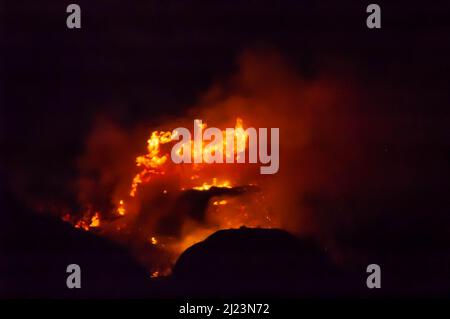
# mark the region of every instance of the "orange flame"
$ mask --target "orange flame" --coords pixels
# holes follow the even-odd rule
[[[100,225],[100,216],[98,212],[97,211],[91,219],[91,223],[90,223],[89,227],[99,227]]]
[[[219,197],[214,199],[210,202],[214,208],[214,226],[202,226],[186,231],[178,241],[154,235],[147,237],[146,241],[160,250],[165,249],[177,256],[188,247],[202,240],[219,229],[246,226],[270,225],[270,219],[267,215],[250,218],[245,206],[238,202]],[[158,131],[152,132],[147,142],[147,152],[136,157],[135,164],[140,170],[132,179],[127,199],[120,199],[116,205],[113,215],[120,217],[128,216],[130,212],[136,211],[135,203],[138,199],[136,197],[139,187],[149,183],[157,176],[168,175],[172,174],[177,169],[168,161],[170,154],[164,145],[174,142],[178,132]],[[207,169],[206,165],[194,163],[182,169],[186,177],[181,180],[178,191],[189,189],[200,191],[209,191],[212,187],[230,189],[239,184],[233,177],[226,174],[227,171],[219,171],[221,177],[213,177],[209,174],[204,174],[203,169]],[[108,227],[107,222],[103,223],[97,210],[92,216],[92,211],[88,210],[79,221],[73,221],[68,213],[62,218],[66,221],[73,223],[74,227],[87,231],[96,228]],[[243,120],[237,117],[234,132],[234,141],[237,146],[232,148],[233,154],[225,153],[226,158],[235,157],[246,150],[248,140],[248,136],[243,127]],[[227,145],[226,130],[222,130],[223,143],[212,146],[202,141],[201,153],[204,159],[223,148],[228,151]],[[165,265],[158,268],[152,267],[150,272],[152,278],[170,273],[170,269]],[[122,232],[127,230],[126,220],[123,224],[118,222],[111,227],[116,232]],[[159,191],[166,196],[172,196],[172,193],[176,193],[172,187],[169,191],[165,186]],[[195,156],[196,151],[194,143],[190,140],[186,142]],[[201,123],[201,127],[206,129],[206,123]]]

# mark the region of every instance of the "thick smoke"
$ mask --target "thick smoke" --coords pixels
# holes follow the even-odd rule
[[[78,198],[82,207],[95,206],[94,210],[113,213],[103,213],[102,233],[117,239],[127,234],[125,242],[140,247],[149,237],[164,238],[179,238],[174,242],[178,249],[183,249],[219,228],[235,227],[239,225],[283,228],[295,234],[309,234],[332,245],[334,229],[354,218],[338,208],[330,210],[316,210],[316,203],[332,203],[357,190],[365,183],[364,176],[371,161],[364,156],[364,142],[370,134],[370,128],[358,112],[358,106],[361,102],[351,82],[325,73],[306,78],[278,53],[270,51],[259,52],[247,51],[238,58],[238,72],[215,84],[200,98],[198,103],[187,110],[186,115],[173,119],[162,119],[157,126],[148,126],[144,120],[132,130],[120,129],[120,123],[111,123],[102,116],[86,143],[86,152],[79,161],[80,173]],[[243,119],[245,128],[280,128],[280,169],[275,175],[259,175],[259,164],[241,164],[203,165],[199,171],[193,171],[189,168],[171,166],[168,174],[153,177],[149,182],[140,186],[136,198],[128,198],[131,179],[139,169],[135,167],[134,160],[136,156],[145,152],[145,142],[152,130],[170,131],[180,125],[192,129],[194,119],[201,119],[209,125],[220,128],[233,127],[237,116]],[[195,194],[179,192],[183,185],[182,179],[195,174],[201,175],[199,181],[210,181],[213,177],[232,180],[234,186],[258,185],[256,198],[251,192],[239,195],[209,194],[202,198]],[[220,210],[213,210],[211,203],[214,198],[231,200],[235,204]],[[121,199],[125,199],[127,212],[125,216],[117,219],[111,218]],[[249,217],[243,221],[239,219],[230,222],[237,206],[244,206]],[[269,215],[270,223],[265,221],[261,214]]]
[[[223,76],[198,97],[197,102],[186,106],[180,115],[166,114],[162,117],[144,117],[132,124],[104,113],[98,114],[84,142],[82,154],[77,159],[73,169],[64,163],[64,178],[49,173],[51,163],[62,165],[58,161],[36,162],[34,166],[10,169],[17,197],[41,212],[50,212],[73,223],[83,218],[88,227],[95,212],[100,215],[100,227],[89,229],[128,246],[145,265],[170,265],[184,249],[220,229],[242,226],[282,228],[296,235],[314,236],[338,258],[355,257],[351,250],[370,251],[370,244],[376,250],[377,226],[395,238],[394,229],[401,228],[405,220],[412,220],[420,226],[428,223],[430,228],[448,225],[447,216],[437,200],[436,221],[427,217],[424,203],[413,204],[408,197],[410,185],[420,185],[427,196],[426,187],[446,173],[443,156],[431,158],[437,151],[429,147],[430,154],[425,157],[420,148],[427,143],[428,125],[412,110],[405,113],[404,89],[385,91],[386,85],[373,80],[368,85],[368,76],[354,71],[349,65],[335,61],[322,64],[318,72],[306,75],[298,67],[298,61],[291,61],[277,52],[248,50],[238,56],[235,73]],[[148,182],[140,184],[135,197],[129,197],[132,179],[142,169],[136,166],[136,157],[146,153],[146,142],[153,130],[171,131],[180,126],[193,130],[194,119],[202,119],[208,126],[223,129],[234,126],[238,117],[243,119],[243,128],[280,128],[280,170],[274,175],[259,175],[260,164],[228,164],[176,165],[167,161],[164,175],[154,175]],[[231,182],[232,189],[213,189],[203,192],[192,188],[214,180]],[[38,191],[28,189],[33,180],[45,181],[53,186],[50,190],[41,187]],[[161,153],[170,154],[170,144],[161,146]],[[359,238],[360,247],[353,242],[353,238]],[[121,208],[125,209],[125,215],[118,214]]]

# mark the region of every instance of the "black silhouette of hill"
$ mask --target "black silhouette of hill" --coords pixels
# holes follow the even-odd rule
[[[282,296],[343,296],[351,291],[355,293],[359,286],[357,278],[350,276],[350,273],[339,268],[331,261],[324,250],[320,248],[311,240],[297,238],[284,231],[276,229],[242,228],[238,229],[222,230],[215,233],[203,241],[187,249],[179,258],[174,268],[172,278],[177,284],[181,294],[200,296],[256,296],[260,295],[273,297]]]
[[[2,259],[0,275],[0,296],[8,298],[18,297],[23,298],[105,298],[138,297],[148,296],[150,279],[147,273],[138,265],[131,258],[125,249],[93,234],[75,229],[69,224],[48,216],[38,215],[31,212],[9,200],[8,205],[3,208],[0,254]],[[78,264],[81,268],[81,289],[68,289],[66,285],[67,276],[66,269],[69,264]]]
[[[354,291],[354,286],[349,282],[351,278],[332,263],[325,252],[310,240],[297,238],[284,231],[276,229],[254,229],[244,228],[219,231],[201,242],[186,250],[178,260],[170,277],[151,280],[149,274],[134,261],[124,248],[91,233],[78,230],[58,219],[31,212],[16,202],[9,199],[4,207],[2,219],[1,246],[2,263],[0,277],[1,288],[0,293],[1,297],[50,298],[113,298],[183,296],[303,296],[324,296],[344,293],[351,287]],[[66,284],[66,266],[73,263],[80,265],[82,272],[82,289],[67,289]]]
[[[449,270],[448,238],[435,230],[447,227],[445,222],[438,228],[434,219],[422,219],[415,227],[410,223],[403,227],[405,219],[390,219],[390,223],[378,220],[379,235],[375,237],[372,228],[361,228],[350,237],[340,239],[341,244],[367,256],[362,264],[339,266],[329,258],[329,252],[310,239],[297,237],[278,229],[264,229],[246,228],[222,230],[187,249],[179,258],[175,265],[171,277],[151,279],[148,273],[129,254],[126,249],[94,234],[77,230],[61,220],[30,211],[10,196],[4,196],[2,200],[0,242],[0,297],[52,298],[189,297],[231,297],[235,296],[254,297],[359,297],[446,296],[449,291]],[[367,275],[364,267],[374,262],[382,266],[382,289],[370,290],[365,286]],[[66,266],[73,263],[78,264],[82,267],[82,289],[67,289],[66,284]],[[430,202],[423,200],[425,206],[416,205],[416,210],[424,210]],[[400,205],[396,211],[414,211]]]

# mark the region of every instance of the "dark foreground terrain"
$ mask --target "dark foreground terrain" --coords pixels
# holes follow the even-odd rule
[[[423,245],[408,245],[412,240],[406,235],[397,237],[397,242],[380,241],[377,249],[364,244],[355,236],[352,247],[365,246],[367,258],[382,266],[382,288],[375,290],[366,289],[367,272],[364,264],[338,265],[330,259],[329,252],[307,238],[297,238],[284,231],[273,229],[253,229],[245,228],[219,231],[202,242],[187,249],[179,258],[170,277],[151,279],[148,273],[133,260],[126,250],[104,239],[87,232],[80,231],[57,219],[33,214],[6,197],[5,203],[8,210],[3,211],[0,283],[0,296],[10,298],[18,297],[33,298],[135,298],[204,296],[213,297],[415,297],[445,296],[450,286],[448,270],[449,260],[445,242],[441,246],[431,245],[431,239],[423,238]],[[72,263],[78,263],[82,269],[82,288],[69,290],[66,286],[66,266]]]

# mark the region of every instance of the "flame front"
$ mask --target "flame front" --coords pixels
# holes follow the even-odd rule
[[[147,147],[148,153],[137,157],[136,160],[136,166],[143,167],[142,171],[136,175],[133,179],[129,195],[132,197],[136,196],[137,189],[140,184],[149,182],[149,181],[153,175],[164,174],[164,171],[160,168],[167,160],[168,155],[167,154],[160,156],[160,145],[168,143],[172,141],[172,132],[154,131],[151,135],[147,142]]]
[[[129,234],[133,218],[141,212],[138,204],[146,201],[145,194],[139,195],[141,188],[152,185],[152,180],[158,179],[164,186],[160,189],[159,193],[170,198],[188,190],[203,192],[209,192],[212,188],[228,190],[240,185],[239,179],[235,169],[222,166],[218,168],[209,166],[205,163],[194,163],[186,165],[176,165],[170,161],[170,147],[176,139],[178,132],[157,130],[152,132],[147,142],[147,152],[136,157],[135,164],[139,171],[132,179],[128,194],[117,201],[112,214],[115,218],[101,221],[101,216],[109,216],[98,212],[86,211],[80,219],[75,220],[69,215],[65,215],[64,220],[70,222],[77,228],[87,231],[94,230],[112,235],[114,240],[116,233]],[[271,220],[266,208],[258,203],[264,199],[259,195],[244,195],[245,199],[228,195],[224,193],[213,197],[207,210],[207,220],[204,224],[192,221],[183,227],[181,236],[177,238],[144,234],[145,240],[153,250],[168,252],[171,257],[169,264],[173,264],[180,253],[190,246],[204,239],[211,234],[220,229],[244,226],[254,227],[258,226],[271,227]],[[245,152],[248,144],[248,137],[241,118],[237,118],[235,125],[233,154],[226,145],[231,141],[226,138],[226,130],[222,131],[224,143],[211,145],[202,140],[200,147],[190,140],[186,142],[194,157],[200,153],[205,161],[214,153],[220,151],[225,155],[226,159],[236,158],[240,152]],[[156,265],[150,269],[151,277],[156,277],[170,273],[170,267]],[[168,181],[172,181],[171,177],[176,176],[176,185],[171,184],[165,185],[165,175]],[[205,129],[207,123],[202,123],[200,128]],[[247,206],[246,201],[252,203]],[[251,205],[254,209],[247,209]]]
[[[139,186],[148,183],[155,175],[164,175],[166,172],[165,165],[170,154],[166,153],[161,155],[161,145],[173,142],[177,135],[177,131],[172,132],[166,131],[153,131],[147,142],[147,153],[136,158],[136,166],[143,169],[133,178],[129,195],[131,197],[135,197]],[[240,153],[245,152],[247,146],[248,136],[243,127],[243,120],[237,117],[234,131],[235,137],[233,143],[236,142],[237,147],[232,149],[235,151],[231,155],[227,146],[228,141],[226,137],[226,131],[222,130],[223,138],[223,143],[213,144],[207,144],[202,139],[202,144],[198,145],[194,145],[191,140],[185,143],[191,151],[194,158],[200,153],[205,161],[209,160],[211,155],[218,151],[221,147],[221,152],[225,151],[226,158],[236,157]],[[193,189],[202,190],[207,190],[212,186],[229,188],[231,185],[229,181],[225,181],[217,185],[217,178],[214,178],[212,184],[205,182],[198,186],[193,187]],[[195,180],[199,176],[194,174],[190,176],[191,180]],[[203,129],[207,127],[206,123],[198,124]],[[181,147],[178,150],[178,152],[185,148]]]

